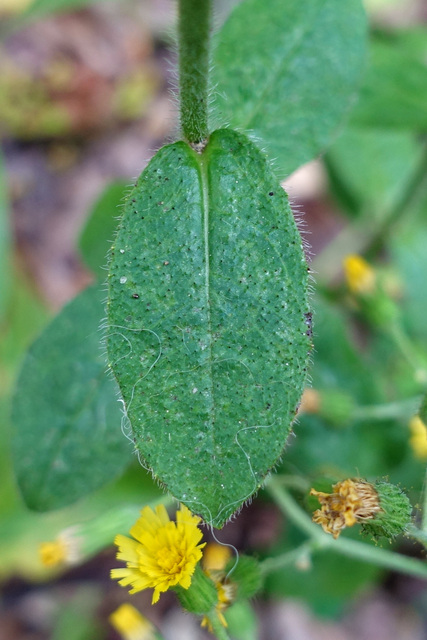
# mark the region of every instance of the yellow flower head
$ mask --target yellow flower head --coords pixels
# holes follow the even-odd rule
[[[149,507],[145,507],[141,512],[141,516],[129,532],[134,539],[121,535],[116,536],[115,543],[118,547],[117,558],[126,562],[127,568],[111,570],[111,577],[119,580],[119,584],[123,586],[131,586],[130,593],[135,593],[147,588],[154,588],[152,603],[156,603],[161,593],[178,584],[185,589],[189,588],[196,565],[202,557],[202,549],[206,544],[199,544],[203,534],[198,527],[201,519],[192,515],[188,508],[182,505],[177,514],[177,523],[170,521],[164,505],[158,505],[155,512]]]
[[[75,535],[75,528],[71,528],[64,531],[53,541],[44,542],[39,545],[39,555],[42,565],[46,567],[53,568],[75,564],[79,562],[81,558],[80,549],[81,541],[79,537]]]
[[[231,549],[228,545],[216,543],[208,543],[203,553],[202,565],[205,572],[209,572],[213,570],[224,570],[231,557]]]
[[[109,617],[110,622],[116,631],[121,635],[124,640],[154,640],[155,636],[155,631],[154,627],[149,620],[139,613],[139,611],[130,604],[125,603],[113,612]]]
[[[411,435],[409,440],[410,444],[415,456],[419,459],[423,460],[427,459],[427,428],[426,426],[419,416],[414,416],[411,420],[409,424]]]
[[[376,284],[376,276],[374,271],[370,265],[360,256],[356,254],[349,254],[344,260],[344,270],[346,282],[349,289],[353,294],[360,295],[372,294],[375,290]]]
[[[310,494],[317,497],[322,507],[314,512],[313,517],[314,522],[321,525],[324,531],[331,534],[336,539],[344,528],[352,526],[358,522],[362,522],[374,518],[381,510],[378,494],[374,487],[369,483],[362,480],[356,480],[348,479],[333,485],[333,494],[329,494],[311,489]]]

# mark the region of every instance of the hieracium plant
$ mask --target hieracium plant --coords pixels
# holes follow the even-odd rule
[[[426,577],[423,563],[339,535],[358,522],[370,537],[391,539],[403,531],[424,541],[425,534],[412,525],[410,501],[399,487],[382,480],[371,483],[362,478],[334,478],[332,491],[310,490],[319,504],[311,519],[286,491],[286,479],[268,476],[284,455],[306,385],[313,344],[309,260],[281,179],[320,153],[332,140],[355,101],[365,60],[366,22],[361,0],[242,0],[213,37],[211,0],[178,0],[178,26],[180,130],[178,140],[159,149],[125,198],[118,229],[110,250],[107,302],[103,286],[92,286],[69,304],[30,348],[19,378],[14,404],[14,459],[19,484],[27,505],[39,511],[61,508],[103,485],[128,467],[130,448],[136,452],[139,462],[180,505],[175,523],[162,505],[144,507],[128,536],[122,535],[136,517],[135,507],[115,507],[107,519],[64,532],[55,543],[45,543],[40,550],[44,565],[74,564],[112,540],[115,529],[118,559],[127,565],[112,569],[112,576],[133,593],[152,587],[154,604],[167,589],[174,589],[183,607],[201,618],[202,624],[220,638],[226,638],[227,614],[240,603],[237,616],[249,616],[245,602],[261,588],[263,577],[320,549],[333,549],[346,556]],[[299,548],[260,563],[247,556],[235,557],[227,548],[202,542],[201,523],[220,529],[264,485],[289,518],[309,539]],[[379,330],[398,326],[397,308],[371,268],[359,255],[348,256],[345,265],[350,303]],[[321,415],[335,425],[348,423],[357,410],[352,397],[334,390],[306,392],[300,411]],[[128,605],[111,616],[116,629],[144,627],[147,623]],[[418,432],[425,428],[422,411],[418,417]],[[101,343],[100,325],[107,356],[108,373]]]

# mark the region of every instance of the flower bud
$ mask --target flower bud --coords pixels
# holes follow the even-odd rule
[[[240,555],[237,563],[234,568],[235,561],[233,560],[228,564],[226,569],[231,572],[228,579],[237,585],[237,598],[251,598],[262,588],[262,576],[258,561],[253,557],[244,555]]]
[[[380,328],[389,326],[398,316],[398,309],[395,303],[384,288],[383,283],[377,273],[364,258],[355,254],[346,256],[343,264],[345,277],[348,288],[358,309],[368,322],[375,326]]]

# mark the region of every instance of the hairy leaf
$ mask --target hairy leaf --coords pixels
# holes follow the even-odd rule
[[[104,312],[99,289],[92,287],[82,293],[59,314],[32,345],[26,356],[17,382],[12,411],[12,420],[14,428],[13,450],[15,470],[24,499],[30,508],[40,511],[58,508],[69,504],[104,484],[122,472],[130,460],[130,447],[120,431],[120,413],[117,387],[112,377],[107,375],[105,359],[101,348],[99,326]]]
[[[218,43],[214,56],[213,84],[214,88],[213,111],[221,125],[227,124],[252,133],[276,160],[278,174],[283,177],[320,153],[330,142],[343,118],[355,100],[364,60],[366,22],[361,0],[286,0],[243,0],[232,13],[216,38]]]
[[[150,162],[124,206],[124,215],[114,248],[109,276],[108,359],[120,385],[137,446],[145,463],[173,495],[218,528],[260,487],[265,475],[281,455],[304,384],[310,340],[310,317],[307,302],[307,265],[287,198],[258,149],[245,137],[228,129],[214,132],[203,154],[198,154],[182,141],[162,148]]]

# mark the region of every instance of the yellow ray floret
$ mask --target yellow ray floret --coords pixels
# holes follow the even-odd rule
[[[188,508],[182,505],[177,514],[176,522],[171,522],[164,506],[159,504],[154,512],[150,507],[145,507],[141,512],[141,516],[130,530],[133,539],[120,535],[116,536],[115,543],[118,548],[117,558],[126,562],[127,568],[111,570],[111,577],[119,580],[119,585],[131,587],[130,593],[135,593],[147,588],[154,588],[152,603],[157,602],[161,593],[178,584],[185,589],[189,588],[196,565],[202,557],[202,549],[206,544],[200,544],[202,533],[197,525],[201,522],[200,518],[191,514]]]

